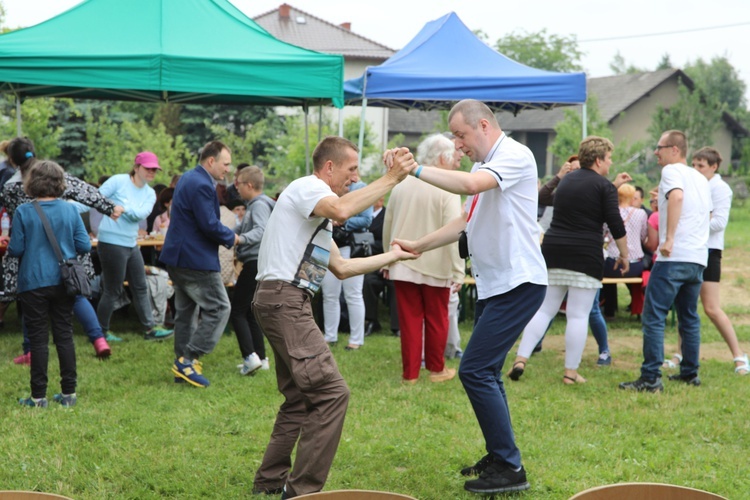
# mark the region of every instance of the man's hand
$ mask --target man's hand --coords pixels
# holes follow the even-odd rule
[[[388,174],[395,175],[399,182],[403,180],[413,170],[417,167],[417,163],[414,159],[412,153],[406,148],[400,148],[395,150],[391,161],[392,164],[389,168]]]
[[[409,252],[416,253],[421,253],[416,251],[416,241],[405,240],[396,238],[391,242],[391,245],[398,245],[402,249]]]
[[[124,211],[124,207],[120,206],[121,205],[116,205],[111,215],[110,216],[111,219],[116,221],[122,214]]]
[[[622,275],[628,274],[630,266],[629,260],[624,258],[620,255],[615,262],[614,268],[615,270],[620,269]]]
[[[5,236],[0,236],[0,247],[4,247],[8,246],[10,239],[9,237]]]
[[[234,246],[236,246],[240,243],[240,239],[239,235],[235,234],[234,242]]]
[[[451,293],[457,293],[462,289],[463,285],[462,283],[451,282]]]
[[[414,252],[405,250],[398,244],[394,242],[391,245],[391,252],[400,260],[412,260],[418,258],[421,254]]]
[[[674,240],[668,236],[667,237],[664,243],[659,247],[659,251],[662,256],[666,257],[670,257],[673,248]]]
[[[632,177],[627,173],[625,172],[621,172],[623,173],[618,174],[613,182],[613,183],[617,189],[618,188],[624,183],[632,181]]]

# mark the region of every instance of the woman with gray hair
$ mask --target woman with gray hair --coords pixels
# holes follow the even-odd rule
[[[456,373],[455,369],[446,369],[444,355],[448,332],[448,304],[451,285],[463,283],[464,265],[458,254],[457,245],[449,245],[426,252],[419,258],[413,261],[392,264],[388,270],[390,279],[394,281],[401,333],[403,372],[403,383],[414,384],[418,380],[422,357],[424,334],[424,350],[425,364],[432,382],[442,382],[452,379]],[[396,238],[407,238],[415,240],[438,229],[461,214],[460,196],[445,191],[412,177],[408,177],[393,189],[385,217],[383,231],[383,242],[389,242]],[[417,162],[449,170],[453,170],[455,146],[451,140],[439,133],[426,138],[417,149]]]

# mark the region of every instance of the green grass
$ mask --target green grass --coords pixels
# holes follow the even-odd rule
[[[79,371],[78,406],[71,410],[54,407],[44,410],[21,408],[15,400],[29,394],[28,368],[13,365],[11,359],[20,352],[20,335],[14,308],[10,308],[0,342],[0,489],[24,489],[59,493],[77,499],[248,498],[280,401],[272,371],[244,378],[237,373],[239,353],[235,338],[226,335],[212,354],[204,358],[205,373],[213,384],[205,390],[172,383],[172,342],[146,343],[135,333],[125,333],[126,342],[114,345],[113,358],[103,363],[94,358],[93,349],[79,331],[76,337]],[[563,500],[586,488],[615,482],[646,481],[673,483],[716,492],[730,499],[748,498],[750,488],[748,400],[750,377],[735,376],[727,359],[703,359],[700,388],[684,387],[667,382],[664,394],[635,394],[617,390],[617,383],[637,377],[641,358],[639,324],[623,315],[609,325],[616,363],[610,368],[596,369],[593,339],[589,342],[581,369],[589,383],[576,386],[562,385],[563,352],[557,348],[565,322],[557,320],[544,351],[532,358],[521,382],[505,382],[516,436],[532,486],[525,498]],[[374,489],[400,492],[424,500],[478,498],[463,491],[459,469],[484,455],[482,437],[459,381],[431,385],[424,374],[416,387],[400,385],[400,348],[397,338],[373,334],[360,352],[346,352],[344,337],[333,353],[353,392],[343,435],[326,489]],[[744,207],[728,238],[728,258],[748,262],[744,244],[750,226],[750,209]],[[729,296],[724,298],[745,349],[750,341],[749,313]],[[56,358],[51,357],[49,396],[58,390],[59,373]],[[138,331],[132,319],[115,318],[116,333]],[[721,342],[719,334],[703,317],[704,342]],[[471,334],[468,322],[461,326],[465,344]],[[674,344],[675,330],[668,330],[667,340]],[[619,296],[623,305],[628,301],[623,287]]]

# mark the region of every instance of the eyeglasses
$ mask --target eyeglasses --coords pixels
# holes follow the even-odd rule
[[[658,150],[665,148],[670,148],[675,146],[669,145],[657,145],[656,144],[655,149]]]

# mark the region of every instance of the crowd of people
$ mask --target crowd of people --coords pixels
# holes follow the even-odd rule
[[[716,150],[703,147],[693,155],[693,169],[687,166],[687,139],[681,131],[665,131],[654,152],[662,168],[660,185],[651,192],[653,215],[641,206],[645,195],[625,172],[608,181],[614,145],[606,138],[589,136],[550,182],[540,187],[532,151],[504,133],[491,109],[477,100],[463,100],[448,114],[450,133],[428,135],[413,154],[405,147],[384,152],[385,174],[367,185],[359,179],[358,147],[342,137],[325,137],[313,151],[313,174],[294,180],[275,200],[264,194],[265,177],[259,167],[241,163],[228,187],[225,180],[232,168],[232,152],[222,141],[212,141],[202,148],[197,166],[157,193],[150,185],[160,167],[157,155],[144,150],[135,157],[131,172],[112,176],[94,187],[66,174],[55,162],[37,160],[33,144],[26,138],[11,139],[5,151],[13,171],[5,180],[1,204],[13,221],[3,268],[4,301],[18,299],[24,332],[24,353],[17,362],[31,364],[31,395],[19,400],[23,406],[46,407],[49,327],[58,353],[62,390],[51,398],[66,408],[77,404],[76,355],[72,337],[74,316],[81,322],[100,358],[112,355],[111,315],[123,302],[125,280],[146,340],[174,339],[173,382],[204,388],[210,385],[202,360],[213,351],[230,322],[241,352],[240,375],[252,375],[274,363],[278,388],[283,397],[264,456],[253,480],[253,492],[291,498],[323,489],[342,434],[350,393],[331,350],[346,322],[350,333],[346,351],[362,350],[366,336],[380,329],[378,306],[382,298],[389,306],[391,332],[400,338],[403,386],[416,385],[423,367],[432,383],[448,382],[457,372],[445,365],[446,358],[461,358],[458,373],[485,441],[484,455],[474,464],[461,469],[467,491],[486,494],[520,491],[530,487],[514,436],[502,374],[506,358],[520,337],[518,352],[506,376],[517,382],[564,302],[566,319],[563,384],[574,385],[587,382],[579,370],[589,325],[599,345],[599,366],[613,362],[599,300],[607,317],[617,310],[616,288],[601,288],[604,277],[643,277],[643,284],[631,286],[630,314],[643,317],[643,363],[639,379],[619,385],[623,389],[660,393],[663,366],[680,367],[670,380],[699,386],[700,320],[697,313],[698,298],[732,351],[736,374],[747,375],[750,366],[719,300],[721,257],[732,194],[717,172],[722,159]],[[78,259],[91,271],[91,240],[79,213],[91,209],[102,215],[95,232],[102,290],[96,310],[87,297],[66,293],[59,264],[40,215],[50,219],[64,259]],[[156,259],[172,282],[173,331],[160,325],[138,236],[150,232],[164,239]],[[457,293],[465,279],[465,257],[470,258],[477,297],[473,330],[464,351],[458,334]],[[664,360],[664,323],[673,304],[679,320],[680,352]],[[322,318],[315,318],[313,300],[322,291]],[[458,169],[464,154],[475,163],[469,172]]]

